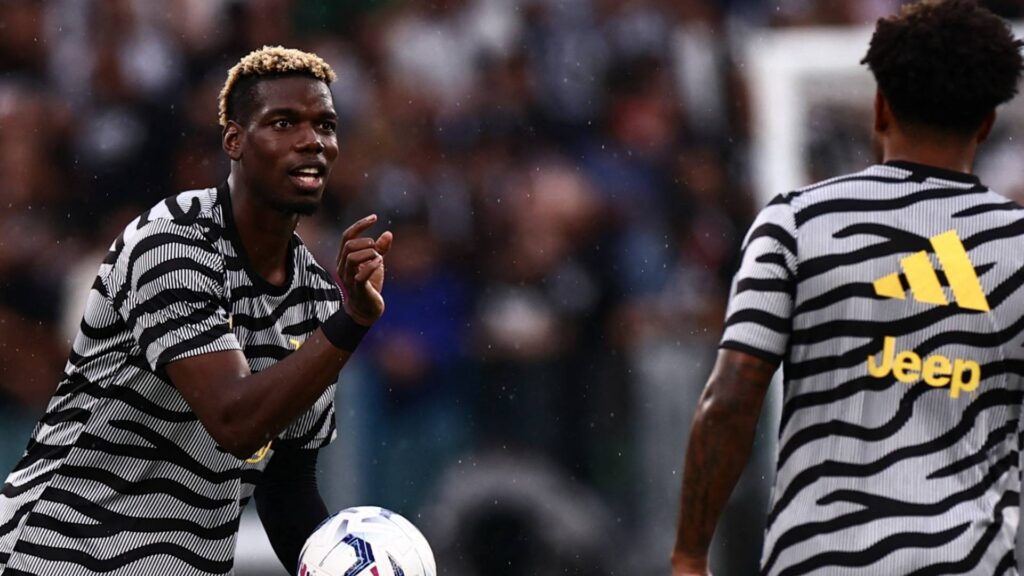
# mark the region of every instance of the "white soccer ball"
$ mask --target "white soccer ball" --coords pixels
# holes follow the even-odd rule
[[[414,525],[399,514],[383,508],[371,506],[360,506],[343,510],[327,518],[308,538],[299,556],[298,576],[436,576],[436,565],[429,543]]]

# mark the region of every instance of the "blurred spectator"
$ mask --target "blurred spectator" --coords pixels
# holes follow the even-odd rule
[[[465,332],[471,304],[470,292],[464,280],[445,262],[442,244],[430,231],[421,212],[391,219],[390,229],[405,240],[388,255],[387,315],[375,327],[363,351],[374,367],[371,379],[376,413],[369,432],[371,446],[387,446],[388,450],[375,450],[370,473],[375,477],[368,495],[370,501],[388,502],[397,508],[418,510],[452,456],[464,449],[470,427],[468,391],[475,384],[463,351],[467,345]]]
[[[879,18],[893,13],[903,2],[899,0],[784,0],[775,4],[774,12],[771,16],[772,24],[780,26],[845,25],[873,23]]]
[[[34,0],[13,0],[4,4],[4,15],[0,24],[0,69],[4,70],[6,75],[19,75],[38,80],[43,80],[42,76],[48,55],[48,46],[45,25],[46,11],[44,3]]]
[[[600,275],[593,269],[592,251],[601,228],[599,200],[591,184],[561,158],[548,158],[524,165],[487,199],[485,211],[492,232],[490,261],[482,264],[483,282],[476,308],[476,352],[481,363],[482,381],[477,394],[482,440],[489,445],[511,444],[542,451],[579,472],[586,454],[583,420],[588,413],[588,389],[599,344],[592,322],[601,319],[604,288]]]
[[[26,420],[18,414],[18,406],[29,419],[40,414],[57,382],[63,366],[66,347],[57,334],[62,272],[75,259],[76,243],[62,204],[69,183],[62,146],[68,127],[68,115],[60,100],[18,81],[0,83],[0,202],[0,229],[4,230],[0,244],[0,415],[15,421]],[[24,438],[10,439],[4,434],[4,443],[20,444],[16,456],[24,446]],[[15,450],[0,448],[10,456]]]
[[[602,119],[601,130],[581,144],[581,167],[592,178],[613,221],[615,240],[610,257],[616,270],[617,288],[621,294],[628,295],[661,291],[666,279],[669,227],[666,217],[672,191],[671,161],[673,150],[683,135],[680,115],[664,61],[658,57],[644,56],[619,62],[608,74],[608,106]]]

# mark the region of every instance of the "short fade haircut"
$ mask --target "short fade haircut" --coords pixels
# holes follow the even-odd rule
[[[225,127],[230,119],[244,124],[255,110],[255,88],[260,80],[294,76],[305,76],[322,81],[328,85],[336,79],[335,73],[325,61],[315,54],[277,46],[265,46],[248,54],[229,70],[227,78],[219,96],[219,124]]]
[[[1015,38],[1007,22],[971,0],[922,0],[904,7],[898,15],[879,19],[867,53],[860,63],[868,65],[898,121],[951,133],[968,133],[977,129],[987,115],[999,105],[1014,98],[1022,69],[1021,40]]]

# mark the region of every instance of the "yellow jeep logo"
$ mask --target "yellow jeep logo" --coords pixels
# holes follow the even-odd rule
[[[882,351],[877,358],[871,356],[867,357],[867,370],[872,377],[883,378],[891,373],[898,381],[905,383],[913,383],[922,379],[929,385],[935,387],[950,386],[949,394],[951,398],[959,398],[961,391],[969,392],[976,389],[981,379],[980,365],[975,361],[958,358],[951,359],[938,353],[922,359],[919,355],[910,350],[895,353],[895,337],[885,337]]]

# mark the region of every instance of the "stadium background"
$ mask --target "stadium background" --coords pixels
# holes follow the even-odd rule
[[[385,292],[389,310],[344,373],[338,399],[340,437],[321,458],[321,486],[330,509],[373,503],[399,511],[421,527],[432,543],[442,574],[453,576],[667,574],[685,437],[696,398],[710,369],[739,242],[752,217],[768,196],[814,180],[869,165],[870,77],[858,64],[875,18],[898,8],[899,0],[471,0],[330,2],[311,0],[0,0],[0,474],[10,470],[58,380],[101,254],[134,215],[175,191],[216,185],[228,172],[216,122],[216,98],[227,68],[253,48],[273,43],[316,51],[333,65],[341,151],[320,212],[299,225],[303,240],[323,263],[333,262],[341,229],[367,212],[378,212],[396,236]],[[728,510],[718,543],[729,542],[730,554],[715,554],[719,576],[754,574],[771,472],[771,425],[760,430],[756,454]],[[987,184],[1012,197],[1024,197],[1022,116],[1017,105],[1010,108],[977,166]],[[281,575],[253,514],[243,520],[237,564],[239,576]],[[987,2],[1008,19],[1024,17],[1024,1]]]

